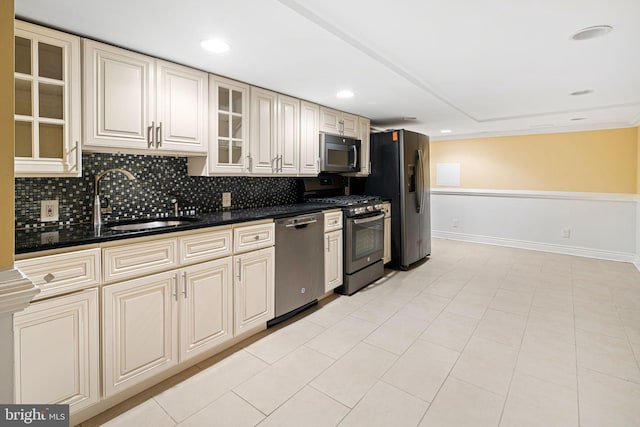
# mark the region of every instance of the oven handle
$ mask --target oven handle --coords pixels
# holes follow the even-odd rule
[[[372,222],[384,218],[384,213],[382,213],[382,214],[367,218],[363,219],[355,219],[353,220],[353,224],[357,225]]]

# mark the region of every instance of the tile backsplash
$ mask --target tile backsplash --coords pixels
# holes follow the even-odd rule
[[[231,192],[232,209],[270,206],[295,203],[300,200],[300,183],[298,178],[270,177],[192,177],[187,175],[187,159],[179,157],[93,153],[83,155],[83,172],[81,178],[15,178],[15,226],[19,228],[53,224],[40,222],[40,200],[59,200],[59,223],[71,224],[91,221],[93,198],[94,175],[104,170],[112,168],[124,168],[137,178],[132,182],[120,173],[111,173],[103,177],[100,183],[100,194],[104,204],[106,198],[113,210],[111,218],[155,216],[173,213],[172,198],[178,199],[180,209],[193,209],[198,213],[222,211],[222,192]]]

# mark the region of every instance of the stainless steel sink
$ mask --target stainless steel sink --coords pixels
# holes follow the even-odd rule
[[[130,221],[119,223],[104,224],[108,230],[119,231],[136,231],[177,226],[191,223],[198,220],[196,218],[178,218],[174,219],[158,219],[135,221]]]

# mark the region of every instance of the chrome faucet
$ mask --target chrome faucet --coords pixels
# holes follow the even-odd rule
[[[134,175],[127,171],[123,169],[119,168],[111,168],[113,169],[108,169],[99,173],[94,176],[94,194],[93,213],[92,213],[94,229],[99,232],[102,224],[102,218],[101,203],[99,193],[99,184],[101,179],[107,174],[111,172],[119,172],[123,174],[131,181],[136,179]]]

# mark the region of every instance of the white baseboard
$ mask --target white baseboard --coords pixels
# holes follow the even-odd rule
[[[432,235],[433,237],[487,244],[555,253],[594,258],[633,263],[640,272],[640,257],[633,253],[618,252],[572,246],[511,239],[452,232],[433,230]]]

